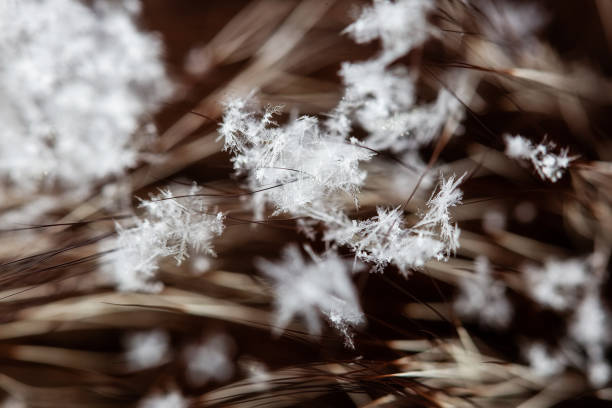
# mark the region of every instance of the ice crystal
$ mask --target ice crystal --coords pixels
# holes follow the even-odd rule
[[[374,264],[377,271],[381,272],[390,264],[394,264],[405,277],[412,269],[421,267],[430,259],[443,260],[457,249],[460,231],[457,225],[452,225],[449,209],[461,202],[462,194],[458,187],[463,177],[456,180],[452,175],[446,181],[441,179],[440,190],[431,197],[427,204],[428,208],[418,223],[411,227],[405,225],[402,208],[387,209],[382,207],[377,208],[377,216],[361,221],[351,220],[343,214],[330,212],[323,214],[309,214],[313,217],[325,222],[327,228],[324,239],[351,248],[357,258],[367,263]]]
[[[445,89],[441,89],[435,101],[429,104],[423,104],[405,108],[386,117],[379,117],[375,122],[373,116],[366,115],[359,121],[370,133],[367,139],[367,146],[377,149],[388,149],[395,152],[399,152],[416,149],[432,142],[439,133],[446,122],[450,120],[461,121],[463,114],[463,106],[455,96]]]
[[[453,175],[445,180],[441,177],[438,192],[432,195],[427,204],[428,209],[415,228],[438,228],[440,237],[447,247],[446,253],[447,255],[455,251],[458,246],[459,231],[458,226],[451,223],[450,209],[461,203],[463,195],[462,191],[458,188],[466,174],[456,179]]]
[[[388,209],[378,207],[376,216],[362,221],[358,221],[346,219],[341,223],[329,225],[325,235],[326,240],[335,242],[340,245],[348,246],[355,254],[356,258],[367,263],[374,264],[377,271],[381,272],[392,262],[406,276],[412,268],[422,267],[427,260],[436,257],[441,257],[444,250],[444,244],[436,239],[436,235],[430,231],[407,228],[403,219],[403,213],[400,208]]]
[[[378,119],[374,122],[379,122],[383,119],[389,118],[392,114],[406,108],[411,108],[415,102],[414,80],[403,67],[398,67],[387,69],[383,62],[379,60],[370,60],[365,62],[355,63],[344,62],[339,73],[345,86],[345,102],[358,108],[356,114],[361,123],[367,126],[369,120]],[[378,123],[371,123],[370,127],[376,130]]]
[[[366,176],[365,172],[359,169],[359,162],[371,159],[372,152],[349,143],[341,136],[334,134],[320,126],[316,117],[303,116],[283,126],[278,126],[272,121],[279,108],[269,108],[261,113],[253,109],[253,101],[238,99],[228,102],[219,132],[225,141],[225,148],[235,154],[232,160],[236,170],[247,172],[250,186],[253,190],[264,190],[257,194],[260,201],[272,203],[278,212],[299,212],[302,208],[333,194],[341,192],[354,196],[358,191]],[[258,215],[263,213],[259,207]]]
[[[156,36],[138,31],[134,21],[139,11],[139,3],[135,1],[120,2],[94,1],[90,7],[84,2],[73,0],[24,0],[3,8],[0,14],[0,52],[4,61],[11,61],[0,66],[0,120],[3,125],[0,135],[0,176],[24,189],[34,189],[56,182],[66,186],[87,188],[91,183],[109,175],[121,174],[124,169],[135,164],[139,156],[140,142],[135,138],[143,122],[143,115],[154,112],[161,101],[169,96],[171,90],[161,59],[162,44]],[[145,133],[154,131],[150,124]]]
[[[364,8],[359,18],[344,31],[349,34],[359,43],[368,42],[377,38],[381,40],[382,50],[380,54],[369,60],[357,63],[344,63],[340,72],[345,88],[344,97],[335,113],[342,112],[343,123],[353,119],[369,133],[363,142],[369,147],[379,150],[389,149],[396,152],[416,149],[432,141],[449,119],[460,121],[463,107],[454,95],[444,89],[440,90],[435,101],[430,104],[417,104],[416,87],[416,72],[411,73],[402,66],[390,66],[390,64],[424,42],[434,30],[427,19],[428,12],[433,9],[433,2],[426,0],[409,0],[389,1],[374,1],[373,6]],[[346,122],[341,128],[348,128]]]
[[[531,162],[539,176],[543,179],[547,179],[553,182],[557,181],[562,177],[564,172],[569,166],[570,162],[576,158],[568,156],[568,149],[563,149],[557,154],[550,152],[556,148],[555,143],[550,143],[546,144],[543,142],[535,146],[528,140],[519,135],[514,136],[506,135],[504,137],[506,145],[506,154],[509,158],[527,160]]]
[[[144,291],[157,292],[164,286],[154,280],[159,261],[164,257],[173,256],[179,266],[188,255],[188,250],[213,256],[215,255],[212,245],[213,238],[221,234],[224,228],[222,213],[209,213],[202,200],[197,197],[187,197],[175,198],[169,190],[162,190],[160,194],[151,196],[151,199],[142,201],[140,206],[146,211],[142,218],[137,218],[134,226],[127,228],[117,225],[117,235],[113,242],[106,245],[106,249],[111,251],[107,257],[104,269],[116,283],[119,290],[128,291]],[[190,191],[190,195],[194,195],[198,190],[195,185]]]
[[[365,319],[359,303],[355,289],[350,277],[351,262],[344,261],[334,252],[328,252],[319,258],[310,251],[311,260],[305,259],[296,245],[290,245],[284,249],[282,259],[278,262],[272,262],[261,259],[257,261],[257,267],[263,274],[272,279],[275,297],[277,331],[283,330],[296,315],[303,318],[310,333],[315,334],[320,334],[322,330],[320,316],[324,315],[332,325],[342,333],[345,337],[348,346],[352,346],[351,333],[352,329],[364,323]]]
[[[453,94],[445,89],[441,89],[434,102],[417,104],[415,78],[403,67],[387,67],[384,61],[376,59],[358,63],[343,63],[340,73],[345,87],[343,99],[336,110],[334,120],[342,119],[345,123],[343,129],[348,128],[348,122],[354,117],[358,124],[369,133],[363,142],[369,147],[379,150],[390,150],[397,152],[415,149],[431,142],[440,131],[445,123],[450,120],[461,121],[463,113],[463,106]],[[343,116],[336,115],[342,111]]]
[[[383,48],[382,58],[387,61],[391,61],[403,55],[426,40],[432,31],[432,27],[427,20],[427,15],[434,6],[432,0],[399,0],[395,1],[383,0],[376,0],[371,7],[367,7],[363,9],[360,16],[349,26],[344,31],[350,35],[359,43],[365,43],[379,38]]]

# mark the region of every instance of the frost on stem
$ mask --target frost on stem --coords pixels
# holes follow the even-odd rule
[[[506,288],[503,282],[497,280],[492,277],[490,261],[485,257],[477,257],[474,263],[475,274],[469,278],[462,278],[459,284],[460,293],[454,304],[454,308],[462,316],[475,318],[488,327],[503,328],[509,324],[512,317],[513,311],[512,306],[507,298],[505,294]]]
[[[265,204],[272,203],[277,213],[288,213],[302,218],[297,224],[311,238],[316,236],[315,224],[324,224],[326,240],[350,247],[358,259],[372,263],[381,271],[389,264],[395,264],[405,276],[411,268],[420,267],[430,259],[446,259],[458,246],[459,228],[451,223],[448,208],[460,203],[461,193],[457,188],[461,180],[453,177],[442,183],[440,192],[428,201],[429,209],[416,226],[404,226],[402,211],[379,208],[377,217],[363,221],[352,221],[344,212],[337,193],[350,194],[356,201],[356,194],[364,182],[367,173],[359,168],[360,162],[371,159],[372,151],[355,145],[355,139],[347,143],[354,120],[368,132],[362,144],[375,149],[387,149],[404,154],[432,141],[448,120],[459,120],[461,105],[450,91],[441,90],[432,104],[416,105],[415,78],[404,68],[390,67],[391,63],[425,41],[433,30],[426,17],[433,6],[433,2],[418,0],[394,1],[376,1],[372,7],[364,9],[358,20],[344,31],[361,43],[380,38],[383,50],[379,55],[365,62],[343,64],[341,73],[345,84],[344,97],[321,127],[314,117],[303,116],[281,127],[273,122],[278,108],[258,109],[252,98],[234,100],[227,103],[219,135],[225,142],[225,149],[232,152],[235,170],[247,174],[251,190],[258,191],[252,201],[258,218],[262,218]]]
[[[225,140],[225,148],[233,153],[234,168],[248,173],[251,190],[270,189],[259,192],[254,198],[257,214],[261,217],[263,213],[263,205],[267,202],[273,203],[277,212],[284,212],[322,222],[326,228],[325,239],[351,248],[361,260],[374,263],[379,271],[391,263],[395,264],[406,276],[411,268],[420,267],[430,258],[445,259],[458,247],[459,228],[450,221],[449,208],[459,204],[463,194],[457,187],[463,179],[453,177],[441,182],[439,192],[431,197],[427,204],[428,210],[416,226],[409,228],[405,227],[400,209],[391,210],[379,209],[378,216],[366,221],[351,221],[343,212],[335,199],[336,193],[342,192],[355,195],[365,179],[365,172],[359,169],[359,161],[370,159],[372,152],[347,143],[340,126],[334,131],[324,132],[313,117],[302,117],[282,127],[276,126],[272,120],[275,109],[269,109],[262,113],[252,110],[249,106],[249,100],[238,99],[228,103],[219,133]],[[307,222],[301,222],[301,228],[307,232],[314,232]]]
[[[356,258],[367,263],[374,264],[376,271],[381,272],[391,263],[397,266],[402,274],[407,275],[412,268],[420,267],[429,259],[444,252],[444,244],[436,239],[435,233],[429,231],[412,229],[405,226],[403,212],[399,207],[390,210],[380,207],[377,210],[377,216],[361,221],[351,220],[347,218],[336,224],[329,225],[324,238],[328,241],[333,241],[340,245],[348,246],[355,254]]]
[[[138,1],[114,2],[98,0],[91,2],[72,0],[21,0],[3,8],[0,14],[0,53],[5,63],[0,65],[0,121],[3,125],[0,131],[0,177],[25,189],[33,190],[57,182],[66,187],[87,188],[93,182],[107,176],[120,174],[138,160],[144,137],[156,131],[152,124],[143,127],[143,116],[153,112],[163,100],[170,96],[171,88],[161,58],[162,44],[158,37],[138,31],[134,21],[140,9]]]
[[[250,189],[259,190],[269,187],[275,187],[258,193],[258,200],[273,204],[277,213],[291,213],[298,212],[304,207],[340,192],[355,196],[366,177],[366,172],[359,169],[359,162],[370,159],[374,153],[347,142],[342,135],[335,134],[320,126],[316,118],[307,116],[300,117],[283,126],[276,125],[273,120],[274,114],[280,111],[278,107],[268,108],[262,112],[256,109],[255,102],[250,99],[235,99],[227,103],[219,133],[225,140],[225,149],[235,154],[232,160],[236,171],[247,173]],[[261,205],[256,210],[258,217],[264,213]]]
[[[111,250],[102,268],[116,284],[118,289],[124,291],[159,291],[164,287],[160,282],[154,282],[155,273],[159,267],[158,263],[162,258],[172,256],[179,266],[188,256],[188,250],[192,248],[195,252],[215,256],[211,241],[224,231],[223,213],[209,214],[200,197],[174,198],[170,190],[162,190],[159,195],[152,195],[149,200],[142,200],[140,207],[146,210],[142,218],[137,218],[134,226],[125,228],[117,224],[117,237],[105,248]],[[197,194],[198,188],[194,185],[190,191],[190,195]]]
[[[434,258],[440,260],[446,258],[457,249],[460,231],[457,225],[451,224],[449,208],[461,203],[462,192],[457,188],[464,176],[456,180],[452,175],[447,181],[441,180],[439,191],[431,197],[427,204],[428,208],[416,225],[409,227],[405,226],[403,211],[398,207],[393,209],[377,208],[377,216],[361,221],[351,220],[346,217],[337,217],[327,222],[326,240],[350,247],[354,252],[357,258],[365,262],[374,264],[377,271],[381,272],[390,264],[394,264],[403,275],[407,276],[411,269],[421,267],[429,260]]]
[[[506,145],[506,155],[513,159],[530,161],[538,174],[542,179],[554,182],[558,181],[563,175],[564,171],[569,167],[570,162],[577,158],[568,156],[568,149],[561,149],[558,154],[550,152],[555,149],[556,145],[552,142],[548,143],[543,142],[534,146],[530,141],[519,135],[513,136],[505,134],[504,138]]]
[[[350,274],[351,263],[341,259],[335,252],[328,252],[320,257],[309,251],[312,260],[308,260],[303,257],[297,246],[291,245],[284,249],[281,261],[273,262],[261,259],[257,263],[257,268],[273,281],[276,309],[276,321],[277,331],[283,330],[296,315],[303,318],[308,329],[311,334],[320,334],[322,330],[320,315],[324,315],[331,324],[344,335],[346,345],[352,348],[352,329],[363,324],[365,320]]]

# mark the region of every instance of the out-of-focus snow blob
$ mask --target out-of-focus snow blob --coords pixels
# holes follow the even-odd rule
[[[272,262],[261,259],[257,262],[258,269],[273,280],[276,308],[276,320],[277,332],[285,328],[296,315],[303,318],[311,334],[321,334],[322,326],[320,316],[324,315],[331,324],[344,335],[348,346],[352,346],[351,332],[353,328],[363,324],[365,320],[350,274],[351,263],[341,259],[335,252],[329,252],[320,257],[309,251],[312,259],[309,261],[303,257],[297,246],[289,246],[284,249],[282,261]]]
[[[205,384],[210,381],[223,382],[229,380],[234,373],[234,364],[232,360],[232,356],[234,348],[234,343],[230,336],[222,334],[217,334],[206,339],[202,342],[198,344],[192,344],[186,348],[184,355],[187,366],[187,378],[191,384],[198,386]]]
[[[169,351],[169,337],[167,333],[161,330],[152,330],[154,331],[131,333],[123,339],[126,347],[126,351],[125,355],[130,369],[135,370],[139,370],[157,366],[163,363],[167,360]]]
[[[483,256],[476,258],[474,268],[476,274],[472,277],[462,279],[459,284],[460,292],[458,297],[454,305],[455,309],[462,316],[476,319],[484,325],[497,328],[504,328],[509,324],[512,318],[513,312],[512,306],[505,294],[506,288],[502,281],[497,280],[492,277],[490,261]]]
[[[77,0],[22,0],[0,11],[0,54],[6,63],[0,65],[0,121],[3,125],[0,131],[0,177],[25,189],[36,189],[57,183],[66,187],[87,189],[90,184],[106,176],[119,174],[137,162],[145,135],[154,132],[154,126],[146,126],[145,115],[154,113],[161,102],[171,94],[171,88],[161,59],[162,45],[158,37],[138,31],[135,21],[141,5],[136,1],[115,2],[96,0],[89,6]]]
[[[533,299],[542,305],[560,311],[572,309],[576,306],[581,293],[589,277],[588,270],[588,264],[582,259],[574,259],[560,260],[552,258],[547,260],[543,266],[539,267],[532,265],[528,265],[523,268],[524,275],[526,279],[528,292]]]
[[[178,391],[173,390],[166,393],[154,393],[140,401],[137,408],[187,408],[188,402],[186,398]]]

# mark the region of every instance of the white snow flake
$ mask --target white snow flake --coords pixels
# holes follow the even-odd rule
[[[355,289],[350,277],[350,268],[352,263],[343,260],[334,252],[328,252],[319,258],[310,251],[311,262],[304,258],[296,245],[290,245],[284,249],[281,261],[273,262],[261,259],[257,263],[258,269],[273,281],[277,316],[276,320],[277,332],[286,327],[291,320],[297,315],[303,318],[310,333],[315,334],[320,334],[322,330],[320,315],[324,315],[336,329],[344,335],[348,346],[352,346],[351,332],[352,328],[359,326],[365,322]]]

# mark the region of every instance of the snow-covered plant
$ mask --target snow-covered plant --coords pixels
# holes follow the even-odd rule
[[[0,53],[5,63],[0,64],[0,121],[3,125],[0,131],[0,177],[25,189],[34,189],[57,182],[68,187],[86,188],[93,182],[109,175],[119,174],[136,163],[143,140],[138,140],[137,135],[154,133],[154,125],[144,126],[143,116],[154,112],[162,100],[170,96],[171,88],[161,59],[162,45],[157,36],[140,32],[134,21],[140,10],[139,1],[116,2],[97,0],[90,3],[74,0],[23,0],[4,7],[0,13]]]
[[[365,262],[374,264],[377,271],[382,272],[387,265],[394,264],[404,276],[408,275],[411,269],[421,267],[430,259],[443,260],[457,249],[460,231],[457,225],[451,223],[449,208],[461,203],[462,193],[458,186],[464,177],[457,179],[453,175],[446,180],[441,179],[439,191],[431,196],[427,203],[428,209],[422,216],[419,222],[410,228],[405,225],[403,212],[400,207],[392,209],[377,208],[377,216],[361,221],[351,220],[346,217],[335,217],[328,221],[326,227],[325,240],[350,247],[357,258]]]
[[[157,366],[165,362],[168,358],[169,346],[169,337],[167,333],[161,330],[153,330],[146,332],[138,332],[130,334],[124,338],[124,342],[126,350],[125,355],[129,366],[131,370],[139,370]]]
[[[504,283],[492,277],[490,261],[485,257],[481,256],[476,258],[474,264],[475,274],[467,279],[467,277],[460,280],[459,287],[460,292],[454,304],[455,310],[462,316],[476,319],[484,325],[497,328],[502,328],[507,327],[512,318],[513,312],[512,306],[506,296],[506,287]]]
[[[561,149],[557,155],[551,151],[557,148],[555,144],[551,142],[547,143],[543,142],[535,146],[527,139],[519,135],[513,136],[505,134],[504,139],[506,144],[506,148],[505,152],[507,156],[513,159],[526,160],[531,162],[534,168],[540,177],[545,180],[547,179],[553,182],[557,181],[562,177],[564,172],[569,166],[570,162],[576,158],[568,156],[568,149]]]
[[[272,121],[279,107],[267,108],[263,113],[255,109],[255,102],[250,99],[234,99],[227,103],[219,133],[225,140],[225,149],[235,154],[232,159],[235,169],[248,174],[250,187],[254,190],[261,190],[270,187],[274,187],[258,193],[258,199],[271,203],[278,213],[300,212],[302,208],[340,192],[355,196],[367,175],[359,168],[359,162],[371,159],[372,152],[349,143],[342,136],[335,134],[320,126],[316,118],[307,116],[292,120],[286,126],[278,126]],[[257,214],[262,216],[262,208],[257,208]]]
[[[345,30],[359,43],[380,38],[383,50],[374,58],[364,62],[343,64],[341,72],[345,86],[344,97],[330,114],[322,127],[314,117],[301,117],[283,126],[276,125],[273,120],[278,108],[269,108],[262,112],[256,107],[251,98],[234,100],[227,103],[219,134],[225,141],[225,149],[234,154],[233,161],[235,169],[248,175],[250,188],[258,193],[252,198],[257,216],[262,217],[265,203],[271,203],[279,214],[285,212],[298,217],[306,217],[325,226],[325,240],[352,247],[358,259],[373,263],[379,271],[392,262],[403,274],[433,258],[444,259],[457,249],[459,229],[450,223],[448,208],[460,203],[461,193],[456,187],[461,182],[451,177],[436,196],[428,202],[429,209],[418,224],[410,228],[405,227],[401,211],[380,209],[377,218],[358,222],[350,220],[337,203],[337,193],[343,192],[355,197],[367,174],[359,168],[360,162],[371,159],[372,152],[357,145],[356,139],[349,137],[354,119],[368,132],[363,142],[367,147],[405,153],[432,141],[447,120],[457,120],[461,105],[450,92],[442,90],[433,104],[416,105],[414,77],[405,68],[389,66],[393,61],[425,41],[431,32],[427,15],[434,5],[429,1],[404,0],[400,1],[378,1],[371,7],[364,9],[359,19]],[[311,238],[316,234],[311,221],[301,219],[300,227]]]
[[[329,251],[322,256],[318,256],[308,249],[310,260],[304,258],[297,246],[292,245],[285,247],[280,262],[272,262],[262,259],[258,260],[256,266],[263,274],[271,279],[274,290],[276,309],[276,331],[281,332],[295,316],[301,316],[311,334],[321,334],[322,326],[320,316],[322,315],[338,330],[344,335],[347,346],[352,347],[352,329],[364,323],[365,319],[352,281],[350,272],[352,263],[341,259],[335,251]]]
[[[222,334],[216,334],[206,339],[201,343],[189,345],[185,350],[184,355],[187,368],[186,376],[192,385],[200,386],[210,381],[224,382],[230,379],[234,372],[234,365],[232,359],[234,345],[233,340],[229,336]]]
[[[560,260],[553,258],[547,260],[541,268],[534,265],[528,265],[523,268],[523,272],[526,280],[526,287],[530,295],[536,302],[556,310],[562,311],[572,309],[577,305],[582,292],[589,278],[589,270],[588,263],[583,259],[574,259]]]
[[[116,284],[119,290],[128,291],[147,291],[156,292],[163,288],[162,284],[153,280],[159,266],[158,262],[164,257],[173,256],[178,266],[188,255],[188,250],[192,248],[195,252],[215,256],[212,244],[213,237],[220,236],[224,228],[222,212],[210,213],[199,197],[187,197],[175,198],[169,190],[161,190],[160,195],[152,195],[149,200],[143,200],[139,206],[145,210],[143,218],[137,218],[134,226],[125,228],[117,224],[117,234],[112,243],[106,244],[106,249],[111,251],[105,259],[104,269]],[[191,189],[189,195],[197,194],[198,187],[194,185]]]
[[[135,227],[125,228],[116,223],[116,237],[102,248],[110,252],[105,258],[105,262],[102,267],[104,272],[120,291],[134,291],[157,292],[163,290],[163,284],[154,280],[158,265],[159,260],[172,254],[166,246],[164,237],[158,233],[156,225],[147,220],[138,220]]]

